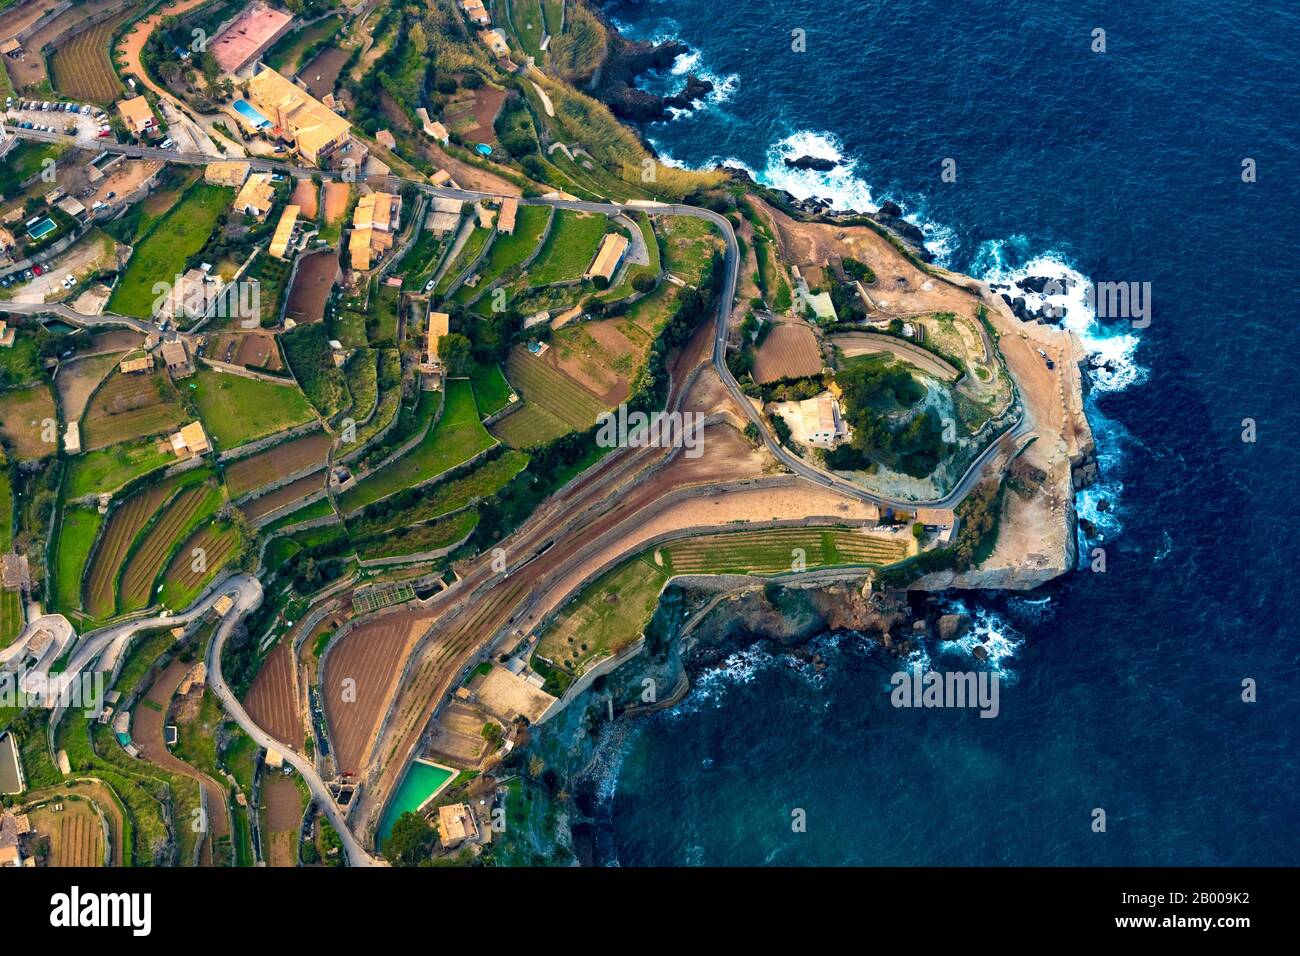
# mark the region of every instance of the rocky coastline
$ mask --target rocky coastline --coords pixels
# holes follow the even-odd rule
[[[819,670],[827,666],[816,649],[815,639],[828,633],[849,632],[872,641],[902,662],[925,640],[958,641],[970,631],[972,621],[966,614],[946,612],[938,594],[883,590],[861,574],[838,581],[797,586],[726,578],[714,584],[673,584],[664,590],[639,651],[589,686],[548,722],[531,730],[527,753],[538,758],[547,769],[529,784],[537,800],[564,801],[563,810],[555,814],[556,827],[550,834],[531,833],[531,851],[541,857],[594,866],[608,857],[609,825],[599,790],[608,773],[607,760],[619,749],[634,720],[679,703],[702,673],[725,666],[729,657],[756,645]],[[982,643],[973,652],[977,660],[987,658]]]

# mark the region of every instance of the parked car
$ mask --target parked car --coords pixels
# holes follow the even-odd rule
[[[38,264],[33,266],[32,270],[35,276],[39,276],[44,274],[45,270],[43,266]]]

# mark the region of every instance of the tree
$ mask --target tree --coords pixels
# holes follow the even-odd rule
[[[418,866],[422,861],[430,856],[436,836],[433,827],[418,814],[409,811],[402,814],[395,823],[389,836],[384,840],[383,853],[386,859],[394,866]]]
[[[437,345],[439,357],[449,376],[461,376],[468,373],[471,362],[471,344],[468,338],[458,333],[450,333],[440,337]]]

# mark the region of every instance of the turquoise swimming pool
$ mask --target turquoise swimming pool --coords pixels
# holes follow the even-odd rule
[[[28,235],[32,240],[40,239],[56,229],[56,224],[51,218],[45,217],[28,228]]]
[[[457,773],[453,769],[423,760],[416,760],[409,767],[398,790],[388,804],[378,830],[377,847],[382,848],[383,841],[391,832],[393,826],[403,813],[418,810],[447,786]]]
[[[250,103],[243,99],[237,99],[233,105],[235,110],[252,126],[258,130],[270,126],[271,122]]]

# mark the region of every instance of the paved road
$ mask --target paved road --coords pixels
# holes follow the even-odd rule
[[[259,746],[279,752],[305,779],[317,804],[339,834],[350,866],[386,866],[384,861],[371,855],[356,838],[347,823],[342,811],[312,763],[276,740],[253,721],[225,681],[221,669],[221,650],[240,618],[258,606],[262,599],[261,585],[252,575],[240,575],[235,607],[223,618],[210,644],[206,660],[208,686],[221,702],[227,713]],[[222,588],[223,593],[230,590],[228,586]]]
[[[836,490],[855,499],[904,510],[920,507],[955,508],[982,478],[985,469],[1008,444],[1026,435],[1033,426],[1024,416],[983,450],[948,494],[936,499],[908,499],[873,493],[803,459],[778,442],[765,417],[743,393],[725,361],[730,316],[738,282],[740,265],[739,246],[729,219],[711,210],[686,205],[648,202],[608,203],[534,197],[519,199],[524,205],[539,205],[608,215],[640,211],[653,215],[685,216],[704,219],[717,226],[724,236],[726,274],[721,296],[712,364],[733,399],[757,427],[769,452],[791,471],[807,479]],[[191,164],[210,164],[211,156],[113,143],[99,144],[99,148],[133,157]],[[359,178],[413,185],[427,194],[466,201],[502,198],[492,193],[435,186],[390,175]],[[314,175],[337,179],[344,177],[341,171],[325,171],[274,160],[249,158],[252,168],[303,177]],[[72,142],[72,138],[62,134],[15,129],[18,136],[56,142]]]

